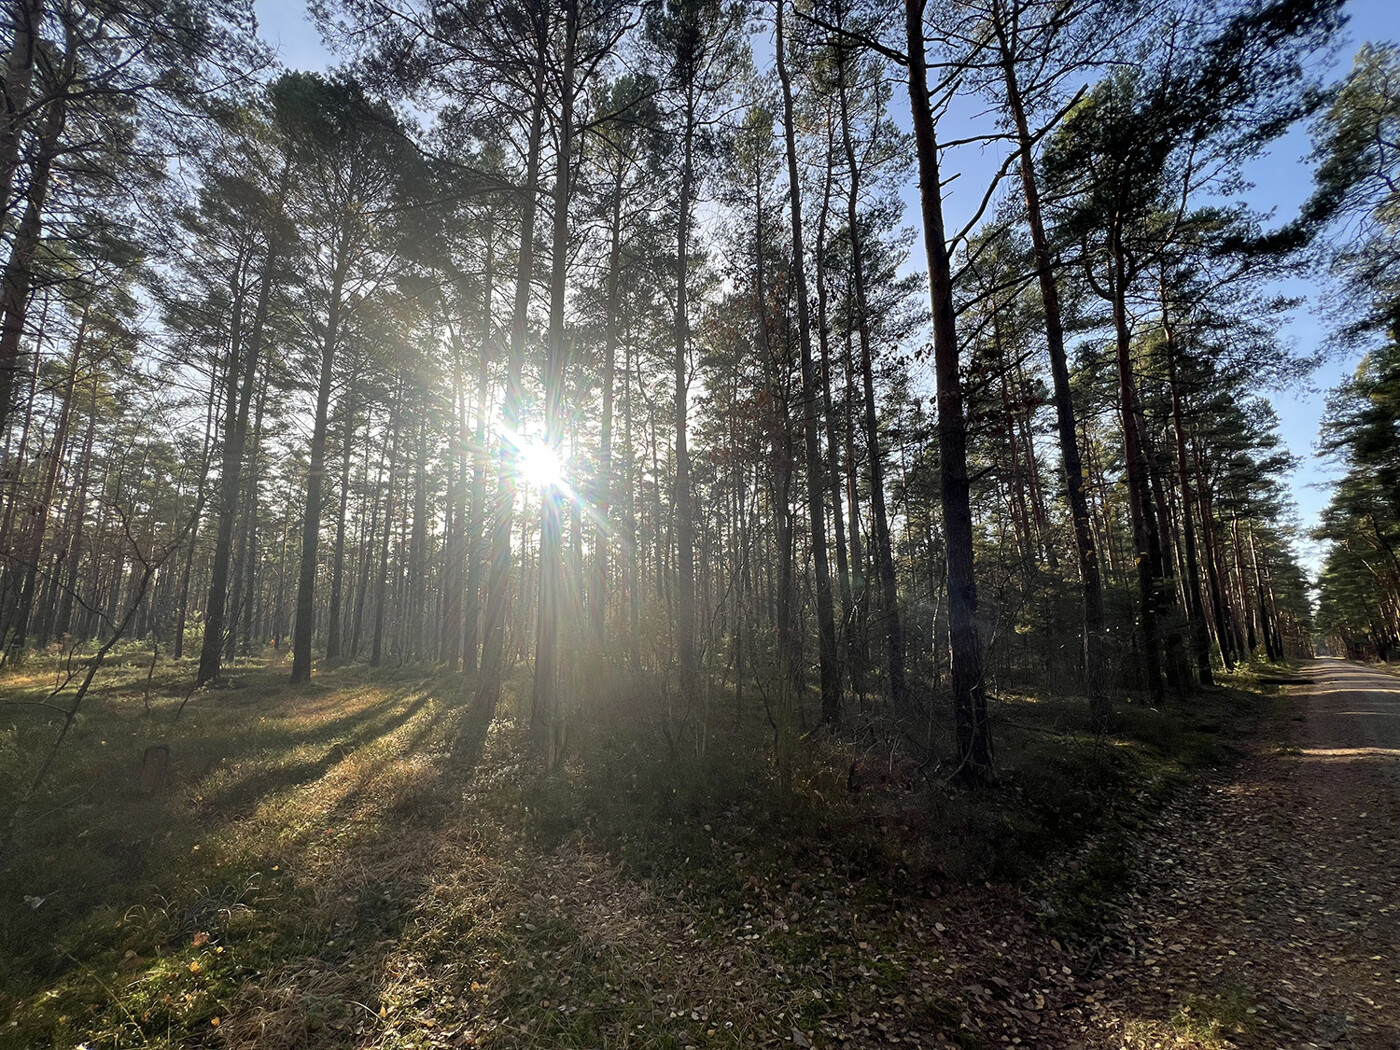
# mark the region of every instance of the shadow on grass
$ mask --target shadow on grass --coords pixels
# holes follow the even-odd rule
[[[153,718],[119,680],[92,698],[4,872],[0,908],[0,1047],[199,1045],[227,1029],[230,1007],[255,998],[261,1026],[271,1018],[257,988],[275,989],[301,971],[344,972],[324,996],[296,997],[281,1032],[242,1045],[346,1045],[352,1015],[374,1000],[380,965],[412,914],[451,818],[460,819],[460,783],[472,772],[464,754],[451,752],[461,714],[458,676],[366,672],[358,668],[328,673],[306,687],[289,687],[283,678],[250,672],[243,688],[205,693],[172,725],[178,684],[156,700]],[[174,753],[169,790],[158,798],[141,798],[134,789],[140,751],[151,738],[169,739]],[[43,739],[50,712],[29,707],[13,709],[16,740]],[[0,791],[21,780],[4,762],[16,756],[0,755]]]
[[[320,757],[283,764],[271,764],[245,777],[220,784],[217,790],[204,797],[198,819],[206,822],[235,820],[246,814],[270,792],[294,789],[318,780],[364,745],[392,733],[415,717],[430,700],[429,694],[423,691],[404,705],[404,695],[392,695],[360,712],[325,722],[321,728],[296,741],[291,731],[263,736],[258,742],[263,752],[273,755],[284,749],[299,752],[321,748]],[[229,754],[236,754],[235,741],[225,738]]]

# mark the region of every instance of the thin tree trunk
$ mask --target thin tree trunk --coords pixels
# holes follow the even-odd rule
[[[826,476],[832,505],[838,585],[842,610],[842,621],[848,631],[852,612],[852,597],[844,515],[841,496],[842,465],[833,400],[832,359],[828,313],[828,284],[825,262],[827,228],[834,175],[834,146],[828,141],[827,172],[823,184],[823,199],[819,217],[815,258],[815,276],[817,311],[817,328],[828,462]]]
[[[694,530],[688,440],[688,362],[689,320],[688,316],[689,242],[694,173],[694,154],[697,123],[695,88],[692,83],[688,88],[682,144],[676,243],[677,286],[674,317],[674,424],[675,442],[674,517],[677,549],[678,595],[675,629],[680,678],[683,689],[693,689],[697,678],[695,626],[696,622],[694,552]]]
[[[565,14],[565,32],[553,208],[551,278],[544,389],[546,444],[551,453],[562,458],[564,393],[568,351],[564,331],[564,307],[567,293],[570,183],[574,130],[574,68],[578,18],[578,0],[562,0]],[[564,592],[562,553],[562,494],[551,487],[541,493],[540,575],[531,733],[537,751],[545,755],[551,768],[556,763],[562,743],[559,652],[559,623]]]
[[[341,320],[343,284],[348,263],[348,252],[337,264],[333,272],[324,337],[321,348],[319,376],[309,461],[293,639],[293,665],[291,676],[293,682],[308,681],[311,673],[312,645],[315,625],[314,600],[325,466],[325,452],[334,361]]]
[[[67,96],[59,92],[47,105],[45,119],[35,147],[25,209],[13,236],[9,259],[0,278],[0,434],[7,429],[14,398],[14,384],[30,299],[35,257],[42,237],[43,215],[49,189],[52,166],[58,154],[60,141],[67,119]],[[64,59],[64,79],[72,75],[74,57],[70,54]]]
[[[73,609],[79,581],[88,493],[91,473],[97,414],[98,372],[94,367],[89,402],[88,420],[75,487],[74,505],[71,511],[71,524],[68,531],[69,539],[61,559],[65,574],[54,630],[59,639],[69,635],[71,631]]]
[[[1121,417],[1125,443],[1125,458],[1139,595],[1139,625],[1142,637],[1146,685],[1154,705],[1161,706],[1166,699],[1161,671],[1156,582],[1159,575],[1153,561],[1160,558],[1160,548],[1153,539],[1147,477],[1148,467],[1139,432],[1136,393],[1132,374],[1131,335],[1128,326],[1126,300],[1127,270],[1116,232],[1112,235],[1111,264],[1113,268],[1112,305],[1115,329]]]
[[[234,273],[235,289],[227,372],[225,378],[225,415],[216,537],[202,644],[196,682],[201,685],[219,676],[224,640],[228,580],[238,499],[241,492],[241,471],[246,444],[249,407],[256,377],[263,332],[269,308],[278,246],[275,238],[270,238],[257,295],[252,325],[246,336],[242,330],[242,305],[241,272]],[[313,436],[313,464],[315,460],[316,441]]]
[[[479,641],[477,636],[482,572],[485,566],[485,503],[486,479],[489,463],[486,446],[486,417],[488,402],[489,370],[492,357],[493,333],[492,305],[495,276],[495,219],[493,211],[487,218],[485,271],[483,277],[482,327],[479,346],[475,437],[471,445],[473,452],[473,468],[468,526],[469,534],[467,550],[468,560],[463,620],[463,669],[468,672],[476,670],[478,662]],[[463,439],[467,438],[463,423]]]
[[[1167,319],[1164,305],[1164,329],[1167,339],[1166,350],[1175,442],[1176,461],[1182,499],[1181,515],[1185,552],[1187,593],[1193,653],[1200,682],[1204,685],[1214,685],[1210,654],[1210,641],[1202,594],[1196,530],[1194,522],[1195,497],[1187,457],[1187,445],[1177,364],[1177,355],[1173,330]]]
[[[90,307],[85,307],[73,342],[59,414],[39,489],[32,506],[26,544],[19,557],[19,569],[21,577],[16,606],[9,615],[9,636],[6,648],[7,661],[18,657],[26,645],[27,632],[50,513],[54,501],[59,473],[66,447],[72,414],[73,399],[81,356],[84,348]]]
[[[247,480],[244,498],[244,531],[243,544],[245,577],[243,591],[249,600],[249,610],[243,620],[242,651],[244,655],[252,655],[254,639],[259,636],[256,629],[264,613],[257,599],[259,515],[260,508],[259,491],[264,417],[269,381],[269,369],[265,366],[262,371],[255,412],[252,449],[247,458],[248,463]]]
[[[409,538],[408,577],[406,583],[406,654],[409,659],[422,659],[424,655],[424,619],[426,603],[427,571],[427,427],[426,421],[420,416],[416,428],[416,446],[414,460],[412,523]]]
[[[518,435],[522,403],[522,378],[533,262],[533,252],[545,95],[545,41],[542,35],[537,41],[538,49],[524,183],[520,191],[522,203],[516,281],[506,387],[502,405],[502,417],[507,443]],[[510,593],[512,518],[517,489],[513,466],[507,454],[500,472],[482,641],[481,671],[477,678],[470,721],[478,727],[487,725],[494,716],[503,684],[505,652],[505,633]]]
[[[347,385],[344,423],[341,446],[341,467],[327,629],[326,658],[328,662],[341,656],[341,612],[345,561],[346,529],[353,442],[355,429],[355,384],[353,380]]]
[[[14,30],[0,92],[0,222],[8,216],[15,177],[20,165],[20,148],[23,131],[28,118],[40,27],[44,14],[43,0],[19,0],[11,6]]]
[[[464,638],[463,609],[466,590],[467,552],[469,533],[467,520],[468,476],[466,461],[471,446],[468,440],[467,403],[462,364],[465,349],[461,338],[450,324],[453,353],[451,396],[451,414],[456,440],[449,442],[447,501],[448,524],[443,549],[442,580],[439,608],[438,660],[451,671],[458,670]]]
[[[776,61],[783,94],[785,139],[787,151],[794,283],[797,307],[803,406],[803,425],[807,474],[807,497],[812,555],[814,561],[822,722],[832,726],[841,720],[840,682],[837,661],[833,601],[827,543],[824,498],[826,486],[818,433],[818,378],[813,356],[801,208],[801,194],[791,82],[786,60],[783,21],[784,0],[778,0],[776,23]]]
[[[364,610],[371,584],[371,571],[375,559],[374,546],[378,533],[379,494],[384,482],[385,457],[380,450],[372,495],[366,494],[370,507],[367,528],[360,537],[358,579],[353,615],[350,657],[355,660],[360,654]],[[365,463],[369,462],[371,436],[373,432],[372,419],[367,415]],[[366,466],[365,481],[369,480]]]
[[[994,27],[998,37],[1008,105],[1016,128],[1020,177],[1045,321],[1045,335],[1051,367],[1059,442],[1081,579],[1084,626],[1084,668],[1096,720],[1101,722],[1109,712],[1103,692],[1105,667],[1103,653],[1104,616],[1101,575],[1085,489],[1086,478],[1078,442],[1059,297],[1052,256],[1043,221],[1040,196],[1034,165],[1034,140],[1030,132],[1010,41],[999,4],[994,6]]]
[[[848,168],[850,184],[847,196],[847,213],[852,259],[852,282],[854,286],[864,399],[864,427],[867,446],[871,508],[875,527],[874,546],[883,602],[891,702],[897,716],[908,721],[915,714],[906,684],[903,628],[884,489],[884,465],[878,426],[873,378],[873,348],[858,204],[861,190],[861,171],[854,149],[844,69],[838,83],[838,99],[841,113],[843,146]],[[849,52],[844,47],[839,51],[843,67],[849,58]],[[932,116],[928,113],[929,135],[932,136]],[[922,26],[920,21],[919,38],[922,46]],[[905,0],[909,4],[918,4],[920,0]],[[935,200],[934,209],[941,209],[940,203]],[[935,155],[931,160],[936,169],[937,159]],[[925,88],[924,109],[928,109]],[[937,219],[941,231],[941,210]],[[921,19],[921,13],[909,17]]]
[[[385,498],[384,526],[380,542],[379,564],[375,579],[375,607],[370,662],[371,667],[378,667],[382,663],[384,634],[388,603],[387,598],[390,547],[390,539],[393,531],[394,505],[397,484],[398,450],[401,417],[402,381],[401,375],[397,386],[390,418],[389,469],[388,482]]]

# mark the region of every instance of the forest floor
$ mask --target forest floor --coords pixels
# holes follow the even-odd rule
[[[772,781],[769,729],[757,711],[740,720],[727,700],[688,713],[659,701],[650,684],[597,686],[559,774],[541,775],[508,705],[486,739],[464,744],[459,678],[415,669],[339,668],[292,688],[282,668],[240,667],[229,687],[198,693],[175,721],[188,669],[117,674],[92,695],[50,779],[0,865],[0,1047],[521,1047],[1230,1046],[1396,1046],[1396,797],[1380,781],[1384,750],[1346,761],[1311,751],[1364,745],[1311,743],[1315,708],[1240,682],[1163,713],[1125,702],[1112,735],[1090,733],[1083,701],[1003,694],[995,702],[999,782],[971,792],[894,757],[871,723],[852,735],[806,737],[785,799]],[[35,706],[50,683],[38,669],[0,683],[0,791],[12,796],[52,734],[57,712]],[[142,751],[153,742],[171,747],[169,785],[151,798],[137,790]]]

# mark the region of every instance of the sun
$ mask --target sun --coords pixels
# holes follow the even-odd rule
[[[517,448],[516,469],[519,477],[525,484],[543,491],[564,487],[566,481],[564,464],[559,452],[546,444],[532,439],[524,441]]]

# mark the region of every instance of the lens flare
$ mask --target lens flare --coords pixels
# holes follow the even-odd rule
[[[565,487],[566,479],[564,464],[558,451],[541,442],[527,439],[518,446],[516,456],[516,469],[521,481],[527,485],[542,491]]]

